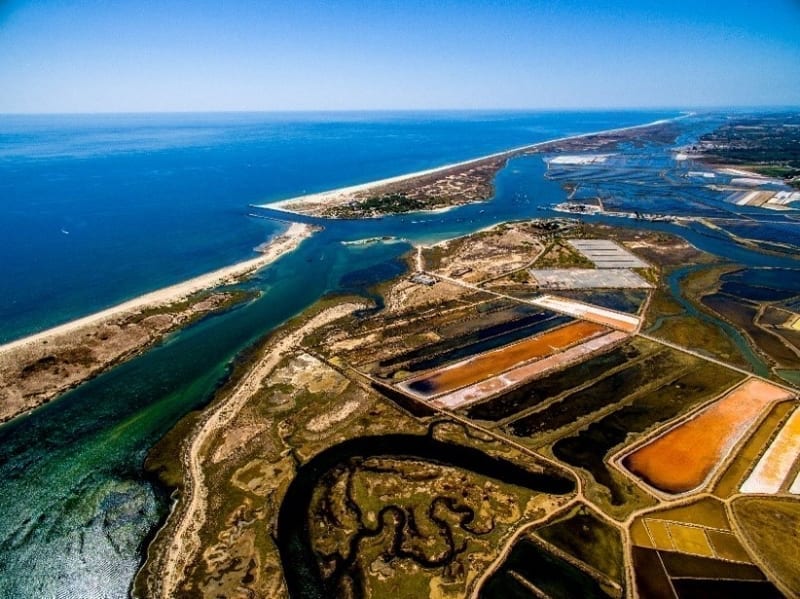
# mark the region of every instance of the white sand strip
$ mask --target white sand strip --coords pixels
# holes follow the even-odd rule
[[[695,113],[687,113],[672,119],[661,119],[648,123],[632,126],[599,131],[553,139],[523,146],[471,159],[442,166],[364,183],[306,195],[289,198],[274,202],[255,205],[257,207],[283,211],[291,211],[291,205],[296,203],[311,202],[322,202],[340,198],[355,193],[445,171],[454,168],[466,166],[492,158],[501,157],[523,151],[535,149],[546,145],[599,135],[606,135],[644,128],[658,125],[692,116]]]
[[[795,478],[789,489],[790,494],[800,495],[800,473],[798,473],[798,474]]]
[[[731,175],[749,177],[747,178],[767,179],[767,177],[763,175],[756,173],[752,171],[734,168],[729,167],[725,167],[717,170],[719,172]]]
[[[585,303],[546,295],[530,300],[534,304],[579,318],[622,329],[630,332],[638,327],[640,321],[638,317]]]
[[[261,256],[234,264],[165,288],[154,291],[101,311],[8,343],[0,346],[0,353],[10,351],[25,345],[40,342],[56,336],[70,333],[85,327],[94,325],[124,313],[148,307],[162,306],[179,301],[197,292],[233,282],[277,260],[280,256],[293,250],[314,231],[312,226],[293,222],[286,232],[278,236],[266,245],[260,246]]]
[[[764,453],[751,473],[741,486],[739,490],[743,493],[776,494],[780,490],[800,452],[800,409],[796,409],[784,425],[772,443]],[[799,483],[796,479],[791,488]]]

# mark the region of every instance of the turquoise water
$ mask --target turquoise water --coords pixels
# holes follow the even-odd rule
[[[429,241],[465,233],[507,219],[555,215],[548,208],[565,197],[559,181],[545,179],[545,165],[539,156],[515,159],[497,176],[494,200],[436,215],[407,215],[371,221],[326,222],[326,229],[260,273],[246,286],[263,291],[261,298],[175,334],[159,346],[0,429],[0,597],[124,597],[142,557],[142,543],[163,516],[169,501],[141,477],[141,465],[148,448],[186,413],[205,404],[226,375],[231,361],[247,346],[328,292],[359,292],[402,271],[401,255],[410,248],[405,243],[344,246],[340,241],[383,235]],[[118,179],[129,179],[133,190],[116,209],[135,212],[129,202],[146,188],[159,200],[141,210],[167,211],[179,223],[183,214],[193,223],[177,231],[160,221],[142,230],[122,218],[115,236],[127,240],[110,260],[92,260],[108,235],[94,235],[95,226],[86,226],[87,246],[52,265],[48,261],[56,246],[74,233],[32,245],[39,269],[24,276],[14,270],[21,254],[3,262],[3,292],[18,298],[16,303],[5,301],[2,324],[7,337],[43,326],[50,305],[60,317],[82,313],[169,280],[189,274],[172,253],[174,244],[196,256],[203,270],[249,254],[250,248],[280,226],[268,221],[247,218],[247,203],[384,176],[567,133],[650,121],[660,115],[650,113],[576,114],[510,115],[493,119],[471,115],[429,117],[397,115],[373,122],[363,116],[351,122],[310,120],[297,130],[281,122],[208,125],[199,117],[179,117],[164,129],[121,125],[95,124],[85,150],[65,132],[49,142],[50,129],[42,125],[43,142],[34,143],[36,128],[28,124],[27,144],[41,149],[22,158],[13,151],[13,136],[3,133],[0,168],[43,173],[54,163],[67,174],[65,188],[80,190],[87,180],[73,173],[110,160],[120,171],[108,180],[102,175],[82,220],[94,222],[103,198],[116,194]],[[683,234],[697,246],[747,265],[794,262],[755,254],[705,230],[656,223],[640,225]],[[21,179],[14,191],[17,203],[28,197],[32,223],[56,205],[56,183],[38,201],[19,190],[29,184]],[[70,290],[38,299],[28,309],[19,309],[19,297],[38,297],[38,275],[62,282]],[[177,155],[204,168],[185,169],[137,182],[142,167],[163,168]],[[292,140],[284,158],[258,135],[265,128],[289,129]],[[175,209],[165,200],[191,188],[194,201]],[[267,164],[252,181],[240,172],[245,160],[262,164]],[[130,282],[115,267],[124,256],[126,267],[141,274]],[[117,153],[98,153],[105,135]],[[26,228],[15,212],[19,228],[32,237],[38,225]],[[651,149],[656,163],[667,161],[662,149]],[[318,131],[305,145],[300,131]],[[486,139],[473,140],[479,131],[495,132]],[[216,237],[217,225],[226,230],[222,241]],[[404,148],[412,155],[396,163]],[[89,291],[76,283],[89,279]],[[224,246],[235,237],[234,251]],[[0,178],[5,190],[15,186]],[[250,138],[252,155],[244,149]]]

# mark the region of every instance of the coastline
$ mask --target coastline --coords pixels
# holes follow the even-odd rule
[[[268,340],[259,352],[260,356],[222,397],[216,398],[204,411],[193,431],[185,441],[179,457],[183,473],[183,491],[170,507],[170,512],[146,549],[146,557],[137,574],[133,588],[140,584],[148,591],[146,596],[171,597],[179,590],[182,579],[202,545],[199,533],[206,522],[208,493],[202,462],[206,457],[207,441],[222,430],[235,418],[248,400],[257,392],[263,381],[278,365],[285,356],[295,348],[306,335],[359,309],[365,309],[367,305],[348,298],[306,318],[305,313],[296,324],[282,327],[276,337]],[[169,541],[162,540],[157,551],[153,552],[153,544],[169,531]]]
[[[286,231],[260,247],[261,255],[146,294],[101,311],[11,342],[0,347],[0,423],[7,422],[56,398],[65,392],[97,376],[108,369],[137,355],[169,334],[208,314],[225,309],[253,295],[239,290],[215,291],[215,287],[239,281],[294,249],[316,230],[310,225],[295,223]]]
[[[252,206],[289,213],[296,213],[290,206],[305,203],[334,203],[342,200],[352,194],[367,191],[385,186],[408,181],[417,178],[441,173],[454,169],[473,166],[485,161],[500,158],[510,158],[517,154],[539,149],[554,144],[597,136],[619,133],[660,125],[690,117],[696,113],[688,112],[669,119],[662,119],[638,125],[597,131],[557,138],[517,147],[462,161],[441,166],[363,183],[305,195],[288,198],[270,203],[256,204]]]
[[[140,309],[163,306],[183,299],[197,292],[232,283],[275,261],[284,254],[293,250],[312,233],[312,226],[294,222],[286,232],[277,236],[264,249],[260,256],[230,265],[167,287],[153,291],[100,311],[36,333],[0,345],[0,356],[10,351],[57,336],[72,333],[82,328],[96,325],[124,313]]]

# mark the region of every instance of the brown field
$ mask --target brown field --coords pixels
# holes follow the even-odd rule
[[[623,463],[627,469],[655,488],[668,493],[682,493],[699,487],[718,467],[725,456],[745,434],[749,427],[758,419],[769,404],[790,398],[790,393],[781,388],[756,379],[750,379],[726,395],[676,427],[625,457]]]
[[[429,397],[452,391],[478,382],[501,373],[521,363],[547,356],[580,342],[610,331],[606,327],[586,321],[577,321],[559,328],[509,346],[490,351],[478,356],[447,367],[426,376],[402,383],[401,388],[418,396]]]
[[[629,528],[636,582],[640,597],[718,597],[737,596],[770,597],[777,596],[775,589],[764,577],[734,533],[723,502],[708,497],[678,507],[656,510],[635,518]],[[698,582],[703,593],[682,594],[678,586],[688,579]],[[719,579],[734,581],[740,592],[732,594],[715,587]],[[748,590],[739,587],[743,581],[761,581]]]
[[[479,401],[522,382],[551,371],[559,369],[585,358],[591,354],[626,339],[628,335],[619,331],[613,331],[609,333],[574,346],[560,353],[549,356],[537,361],[520,366],[494,377],[455,391],[436,399],[435,403],[445,408],[454,409]]]
[[[729,530],[730,524],[723,503],[713,498],[703,498],[688,504],[649,513],[646,517],[692,524],[710,529]]]
[[[715,553],[721,558],[732,561],[736,561],[747,562],[751,561],[749,556],[732,532],[726,532],[714,530],[707,530],[706,533]]]
[[[714,555],[714,551],[706,535],[706,531],[701,528],[680,523],[670,522],[669,527],[670,535],[677,551],[685,553],[710,557]]]
[[[790,499],[762,497],[741,497],[733,501],[732,509],[733,516],[748,546],[771,570],[793,596],[800,596],[800,545],[797,541],[796,531],[800,528],[800,503]],[[775,542],[777,538],[785,542]]]

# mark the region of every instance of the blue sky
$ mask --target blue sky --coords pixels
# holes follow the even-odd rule
[[[308,1],[39,0],[29,2],[0,0],[0,112],[89,112],[150,111],[537,108],[679,107],[770,105],[800,105],[800,0],[592,1],[385,1],[374,0]]]

